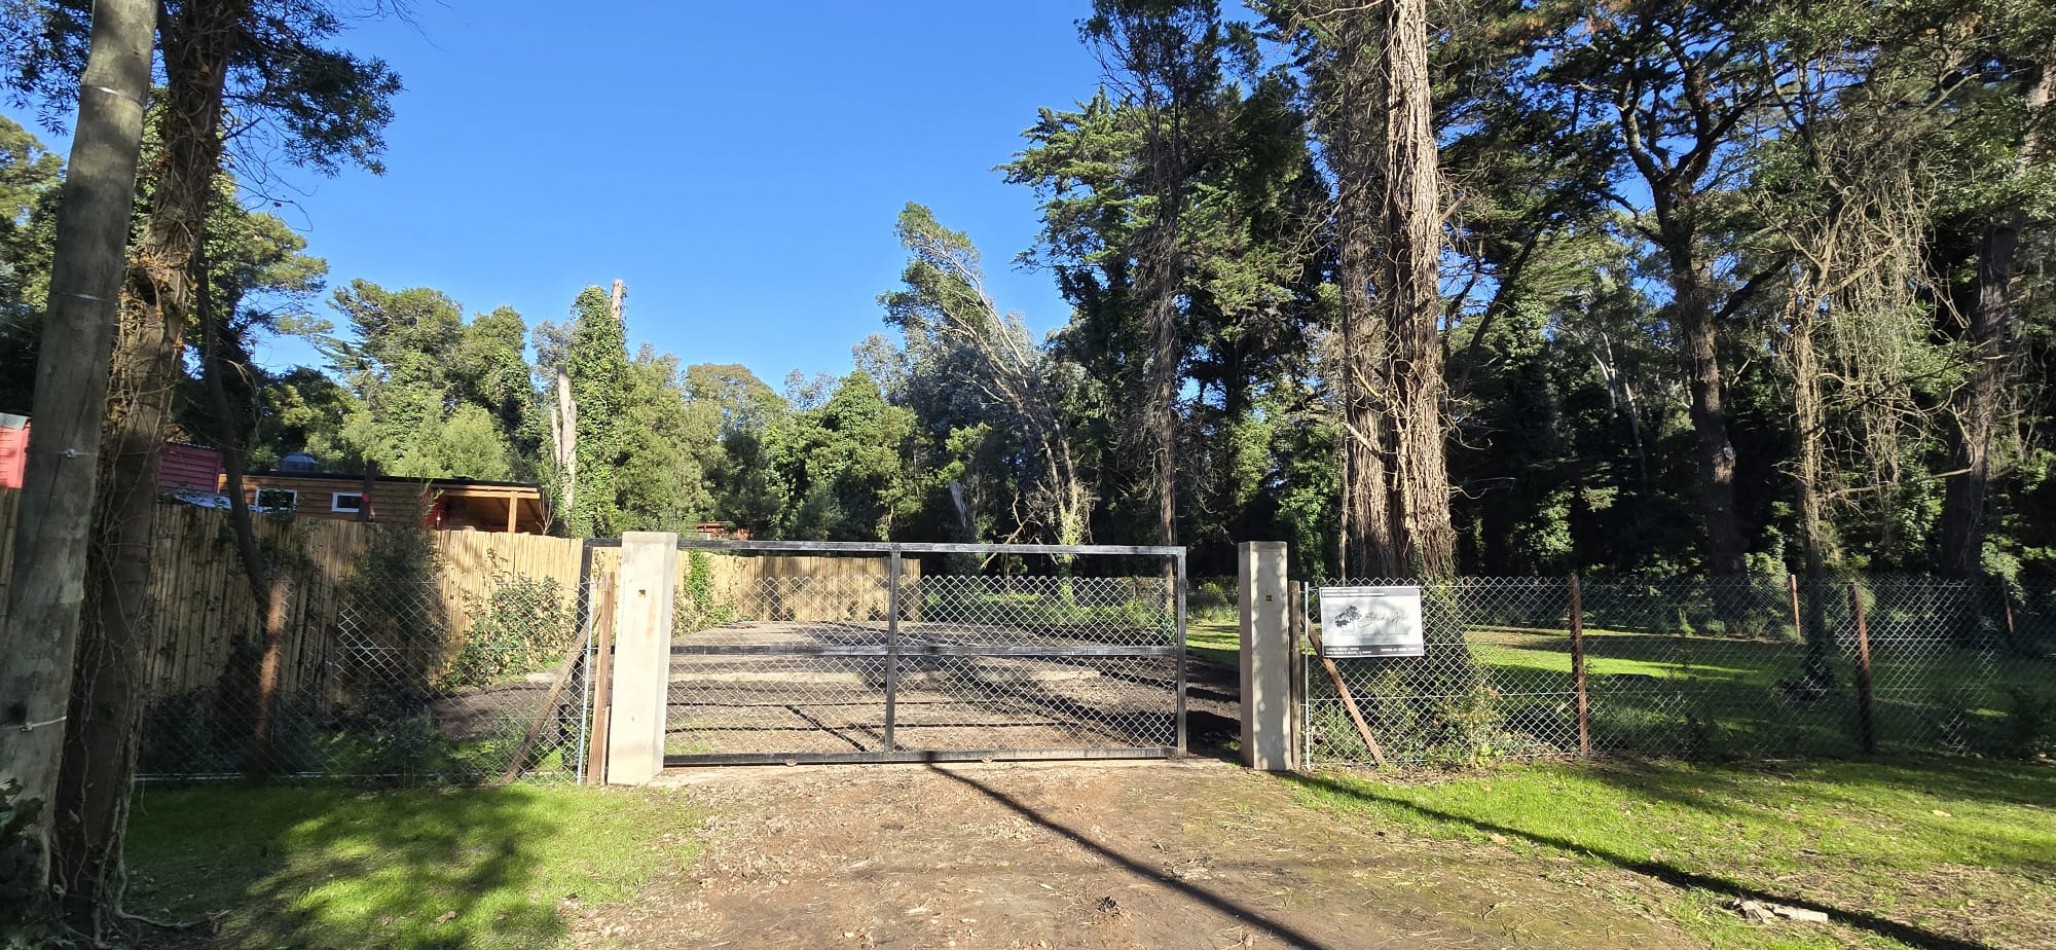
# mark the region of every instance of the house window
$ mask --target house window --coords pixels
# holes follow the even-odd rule
[[[343,513],[360,513],[363,508],[363,495],[358,492],[339,492],[332,495],[332,511]]]
[[[294,510],[297,506],[297,490],[261,488],[256,491],[254,505],[258,508],[270,510]]]

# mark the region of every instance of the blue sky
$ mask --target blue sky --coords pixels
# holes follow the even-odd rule
[[[389,287],[430,286],[454,296],[470,313],[510,304],[531,322],[561,319],[581,286],[627,280],[631,347],[645,341],[692,362],[743,362],[776,387],[789,370],[845,372],[853,344],[884,327],[874,297],[894,287],[904,259],[892,236],[894,217],[909,199],[929,204],[946,225],[968,232],[985,253],[994,295],[1040,331],[1059,325],[1068,313],[1048,274],[1018,271],[1011,258],[1030,244],[1038,227],[1033,194],[991,170],[1019,148],[1039,106],[1064,107],[1091,94],[1101,70],[1075,31],[1090,2],[670,3],[424,2],[412,19],[365,24],[349,35],[349,48],[388,59],[407,84],[388,132],[386,176],[287,174],[302,195],[278,213],[330,262],[332,286],[360,276]],[[312,359],[306,347],[284,340],[259,355],[270,364]]]

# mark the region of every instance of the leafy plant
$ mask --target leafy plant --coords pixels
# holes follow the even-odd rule
[[[466,604],[475,622],[462,638],[441,677],[441,686],[446,689],[485,685],[509,676],[546,668],[560,657],[576,634],[576,617],[572,602],[555,578],[526,576],[504,568],[494,554],[488,592]]]

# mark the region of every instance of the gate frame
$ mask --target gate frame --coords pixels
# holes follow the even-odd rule
[[[889,590],[885,647],[824,645],[805,648],[735,644],[700,648],[694,655],[877,656],[886,658],[884,749],[840,752],[710,753],[662,756],[662,767],[723,765],[1038,761],[1173,758],[1187,755],[1187,568],[1186,547],[1162,545],[1069,545],[891,542],[739,541],[680,537],[675,550],[800,555],[816,554],[885,555],[888,559]],[[1175,658],[1174,737],[1173,745],[1108,748],[991,749],[979,750],[913,750],[897,748],[895,722],[900,660],[907,655],[1055,657],[1169,657]],[[1174,627],[1169,645],[1079,647],[1063,650],[1028,647],[937,647],[910,654],[904,652],[900,636],[900,582],[906,554],[978,554],[1129,556],[1161,558],[1173,566]],[[593,546],[620,546],[619,539],[596,539],[586,542]],[[668,674],[663,681],[666,705],[670,704]],[[614,703],[623,701],[617,686]]]

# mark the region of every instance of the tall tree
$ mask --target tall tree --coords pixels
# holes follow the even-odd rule
[[[913,340],[942,338],[971,356],[970,365],[957,365],[956,382],[973,378],[992,419],[1014,433],[1032,460],[1026,488],[1010,507],[1025,514],[1021,528],[1041,531],[1052,543],[1073,545],[1087,542],[1094,499],[1081,471],[1071,432],[1059,414],[1053,374],[1064,372],[1058,362],[1033,344],[1017,315],[1002,313],[985,289],[980,255],[965,234],[944,228],[926,207],[910,203],[899,215],[897,233],[911,260],[901,276],[906,289],[880,296],[890,320]]]
[[[1441,576],[1454,572],[1454,533],[1451,527],[1443,416],[1444,385],[1440,320],[1442,312],[1439,262],[1442,251],[1441,181],[1430,88],[1426,0],[1385,0],[1383,30],[1385,108],[1382,231],[1385,272],[1382,302],[1392,351],[1386,380],[1391,389],[1395,554],[1412,576]]]
[[[54,330],[39,356],[34,411],[40,434],[30,451],[15,535],[11,594],[0,652],[9,658],[0,670],[0,787],[19,785],[18,802],[37,811],[31,833],[44,850],[37,856],[47,901],[74,903],[60,859],[49,847],[61,779],[62,752],[79,723],[68,724],[82,609],[87,595],[92,512],[99,474],[94,448],[101,438],[123,260],[135,195],[150,77],[155,3],[132,0],[100,0],[90,21],[90,50],[77,94],[78,119],[57,227],[46,326]]]
[[[1610,197],[1642,217],[1634,226],[1656,248],[1671,298],[1667,306],[1689,382],[1690,418],[1695,435],[1699,506],[1706,537],[1705,568],[1718,575],[1743,573],[1747,546],[1736,496],[1737,453],[1730,437],[1721,346],[1722,328],[1777,272],[1766,266],[1744,276],[1733,273],[1736,262],[1748,260],[1714,242],[1737,231],[1726,219],[1720,195],[1734,183],[1731,162],[1748,130],[1743,122],[1763,105],[1767,84],[1750,35],[1769,8],[1752,0],[1581,0],[1565,5],[1535,72],[1536,109],[1561,111],[1607,134],[1626,175],[1634,176],[1640,188],[1614,191]],[[1635,192],[1646,192],[1646,208]]]
[[[1940,564],[1944,572],[1964,578],[1983,570],[1987,499],[1995,473],[1994,442],[2000,423],[2001,386],[2010,366],[2009,330],[2017,323],[2012,286],[2023,235],[2037,217],[2037,193],[2046,193],[2056,115],[2056,13],[2045,4],[1996,0],[1979,4],[1981,16],[1930,26],[1931,33],[1947,36],[1960,30],[1966,19],[1974,27],[1968,36],[1955,37],[1950,52],[1961,70],[1984,74],[1959,92],[1998,117],[2002,140],[1982,143],[2010,160],[1988,187],[1980,212],[1981,224],[1966,331],[1975,367],[1954,406],[1958,421],[1941,519]]]
[[[195,262],[222,163],[231,109],[239,151],[255,166],[274,151],[299,165],[330,172],[349,162],[374,170],[397,81],[380,61],[359,59],[324,45],[342,29],[343,20],[320,0],[190,0],[167,8],[158,25],[165,86],[151,118],[157,151],[146,176],[147,207],[132,249],[112,372],[112,392],[101,446],[94,535],[99,543],[88,561],[92,608],[83,621],[70,716],[87,726],[68,732],[60,787],[66,800],[58,827],[58,873],[74,928],[96,935],[117,924],[122,878],[120,852],[143,698],[138,679],[152,645],[149,555],[157,458],[193,312]],[[34,96],[75,88],[87,7],[82,0],[34,0],[15,9],[41,28],[9,30],[17,89]]]
[[[1150,496],[1154,504],[1159,544],[1177,543],[1176,513],[1178,396],[1186,345],[1180,310],[1187,249],[1181,229],[1189,198],[1192,155],[1191,128],[1220,82],[1223,50],[1231,41],[1215,0],[1094,0],[1093,15],[1082,22],[1080,31],[1096,48],[1112,82],[1139,114],[1142,136],[1137,190],[1148,202],[1147,221],[1135,235],[1136,267],[1131,294],[1149,348],[1140,372],[1147,383],[1139,410],[1150,456]]]

